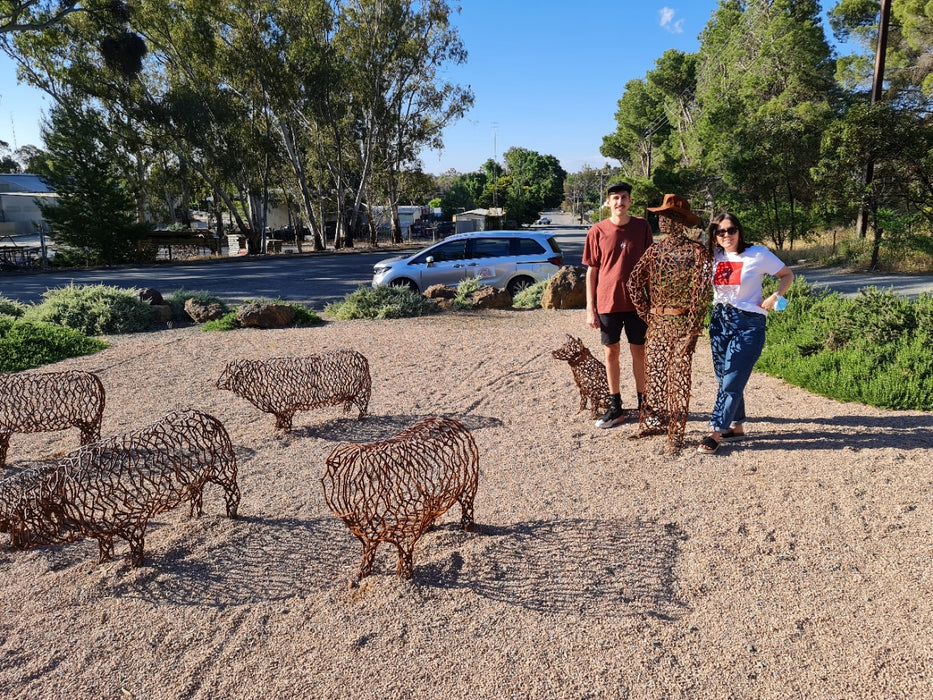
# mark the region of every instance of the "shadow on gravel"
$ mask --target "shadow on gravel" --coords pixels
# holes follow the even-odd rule
[[[760,420],[773,424],[790,426],[787,433],[755,432],[752,421],[749,428],[749,442],[753,442],[756,446],[789,450],[826,450],[895,448],[904,450],[927,449],[933,446],[933,416],[921,415],[899,416],[895,415],[873,416],[850,416],[843,415],[815,419],[809,418],[804,421],[809,424],[825,425],[825,430],[817,431],[796,429],[802,423],[798,417],[778,417],[762,416]]]
[[[474,539],[440,545],[454,550],[443,562],[419,566],[416,553],[414,581],[425,586],[467,589],[483,597],[542,612],[581,614],[600,617],[642,615],[668,620],[675,619],[690,609],[679,597],[676,573],[681,543],[687,537],[676,525],[637,520],[573,520],[535,521],[500,527],[477,524]],[[447,539],[469,538],[469,534],[450,528]]]
[[[487,428],[502,426],[502,422],[499,418],[473,415],[465,416],[441,414],[370,416],[358,421],[355,417],[335,419],[309,426],[299,426],[292,431],[291,435],[303,438],[314,438],[339,442],[362,443],[384,440],[393,437],[403,430],[426,418],[440,416],[451,418],[460,422],[471,432]]]

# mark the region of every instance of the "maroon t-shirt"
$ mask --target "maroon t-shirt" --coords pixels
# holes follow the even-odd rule
[[[593,226],[588,232],[583,253],[582,261],[585,266],[595,268],[597,279],[595,311],[600,314],[635,311],[635,307],[629,296],[626,284],[635,265],[653,241],[653,237],[650,225],[646,219],[632,216],[627,224],[618,227],[609,219],[602,220]]]

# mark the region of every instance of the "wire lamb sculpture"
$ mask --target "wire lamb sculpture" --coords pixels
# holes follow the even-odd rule
[[[113,558],[114,538],[119,537],[129,542],[132,567],[144,564],[144,537],[150,518],[188,501],[190,517],[202,514],[202,491],[208,481],[223,487],[227,515],[235,519],[240,499],[235,455],[227,432],[219,420],[205,413],[189,410],[169,414],[147,427],[82,447],[50,466],[43,466],[0,483],[0,531],[9,531],[13,547],[27,548],[45,544],[72,542],[84,537],[97,538],[100,563]]]
[[[397,575],[402,578],[412,577],[414,545],[435,520],[459,501],[461,509],[461,527],[469,532],[474,524],[473,509],[478,483],[478,453],[472,434],[460,423],[450,418],[432,417],[415,424],[389,439],[365,444],[340,443],[326,460],[327,469],[321,480],[326,503],[363,544],[363,554],[357,577],[361,579],[371,573],[379,542],[391,542],[398,550]]]
[[[81,446],[98,441],[106,398],[104,387],[97,375],[89,372],[72,370],[59,372],[6,374],[0,375],[0,467],[5,465],[10,440],[12,433],[26,433],[65,430],[76,426],[81,432]]]
[[[609,410],[610,402],[610,394],[604,364],[592,355],[591,351],[587,348],[579,338],[567,334],[565,343],[560,347],[552,352],[552,358],[567,361],[571,368],[575,382],[580,394],[579,412],[585,410],[588,404],[594,418]]]
[[[363,355],[353,350],[338,350],[302,357],[279,357],[262,360],[237,359],[228,363],[216,384],[217,388],[231,390],[263,411],[276,416],[275,430],[291,431],[293,416],[298,411],[333,405],[342,405],[346,414],[354,403],[359,410],[359,420],[366,416],[371,393],[371,380],[368,361]]]
[[[629,292],[638,313],[648,326],[645,346],[646,382],[645,397],[639,415],[639,436],[658,434],[667,429],[669,452],[676,454],[682,447],[690,400],[692,358],[707,310],[711,291],[712,261],[709,252],[701,245],[685,237],[685,221],[700,223],[698,217],[690,212],[688,202],[675,195],[665,195],[665,205],[672,201],[674,211],[658,210],[660,230],[666,235],[664,240],[649,247],[634,268],[628,282]],[[686,217],[677,214],[677,209],[688,212]]]

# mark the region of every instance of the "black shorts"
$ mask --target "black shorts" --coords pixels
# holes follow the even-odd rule
[[[640,346],[645,344],[647,325],[634,310],[630,312],[617,312],[597,315],[600,323],[601,341],[604,346],[619,343],[621,339],[621,334],[624,327],[627,340],[630,345]]]

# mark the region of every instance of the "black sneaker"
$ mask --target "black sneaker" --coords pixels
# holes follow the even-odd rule
[[[598,428],[611,428],[625,421],[627,417],[620,406],[612,405],[606,413],[595,422],[595,426]]]

